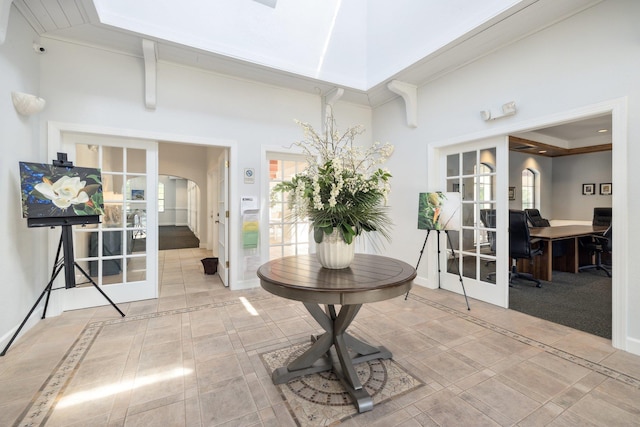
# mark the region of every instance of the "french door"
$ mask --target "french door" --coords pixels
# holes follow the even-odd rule
[[[228,190],[229,170],[229,163],[228,150],[224,150],[224,154],[220,156],[218,171],[218,211],[217,215],[218,229],[218,255],[219,259],[218,268],[218,275],[225,286],[229,286],[228,242],[229,226],[229,194]]]
[[[508,307],[508,222],[507,188],[508,184],[508,137],[495,137],[487,139],[439,149],[439,173],[441,185],[449,192],[460,192],[462,201],[460,227],[455,230],[448,231],[441,245],[446,245],[447,251],[441,251],[441,265],[447,268],[442,268],[441,287],[454,292],[461,293],[460,276],[468,296],[503,307]]]
[[[99,168],[101,172],[105,212],[100,223],[73,228],[75,260],[82,270],[116,303],[154,298],[158,296],[157,224],[158,198],[157,143],[152,141],[80,134],[63,134],[62,145],[76,166]],[[75,269],[77,287],[65,291],[63,310],[68,310],[108,304],[105,298],[100,294],[80,271]]]

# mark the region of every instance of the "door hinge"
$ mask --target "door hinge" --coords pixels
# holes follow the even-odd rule
[[[229,261],[225,261],[227,262],[225,263],[227,270],[229,267]]]
[[[229,161],[227,160],[225,160],[225,167],[228,168],[229,168]]]
[[[229,218],[229,211],[227,211],[229,210],[225,211],[225,217],[228,218]]]

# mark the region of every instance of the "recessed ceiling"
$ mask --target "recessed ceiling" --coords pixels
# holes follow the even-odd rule
[[[612,116],[608,115],[594,117],[527,132],[510,135],[509,146],[511,151],[550,157],[562,156],[612,150]]]

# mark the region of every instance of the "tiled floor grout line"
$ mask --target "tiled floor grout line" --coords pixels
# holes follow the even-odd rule
[[[563,359],[629,385],[640,388],[640,379],[615,370],[607,367],[599,363],[590,361],[586,359],[528,337],[501,327],[479,318],[470,315],[465,312],[459,311],[423,297],[422,297],[413,294],[409,296],[413,299],[473,323],[477,325],[509,337],[527,345],[538,348]]]
[[[21,419],[14,424],[14,426],[32,427],[44,424],[53,411],[56,403],[67,386],[93,343],[102,329],[102,325],[97,325],[93,324],[85,327],[76,341],[75,341],[43,385],[28,407],[23,411]]]
[[[72,379],[79,365],[104,326],[194,312],[209,309],[241,304],[239,299],[152,313],[142,314],[107,320],[90,322],[85,327],[78,338],[46,381],[28,407],[23,411],[22,416],[13,426],[29,427],[43,425],[52,413],[61,394]],[[486,329],[496,332],[530,346],[535,347],[575,364],[629,385],[640,388],[640,379],[607,367],[599,363],[594,362],[496,325],[484,320],[418,295],[410,294],[411,299],[473,323]],[[263,296],[251,296],[245,297],[251,301],[258,301],[276,298],[270,294]]]

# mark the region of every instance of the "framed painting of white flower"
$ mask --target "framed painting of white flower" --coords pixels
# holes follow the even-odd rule
[[[102,215],[104,211],[101,176],[100,170],[95,168],[73,167],[56,166],[51,164],[20,162],[22,213],[24,218],[47,218]]]

